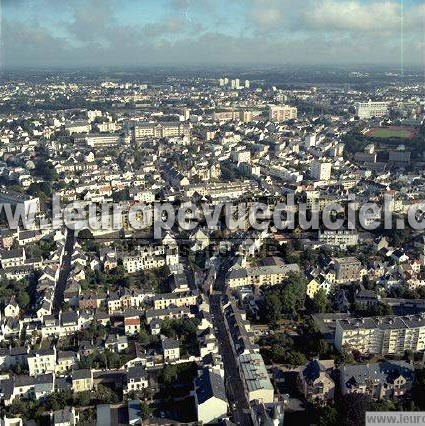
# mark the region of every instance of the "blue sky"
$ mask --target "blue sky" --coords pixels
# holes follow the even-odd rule
[[[1,33],[1,58],[3,67],[32,66],[119,66],[138,65],[281,64],[354,64],[359,63],[400,64],[402,44],[405,64],[424,64],[425,40],[425,2],[421,0],[68,0],[0,0],[2,6]],[[404,29],[403,39],[401,35],[402,22]]]

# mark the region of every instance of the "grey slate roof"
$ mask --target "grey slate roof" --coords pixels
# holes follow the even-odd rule
[[[209,400],[210,398],[215,397],[224,401],[227,402],[227,399],[225,391],[224,382],[221,376],[215,372],[213,372],[206,368],[204,368],[200,376],[195,379],[196,394],[197,398],[198,404],[201,404]]]
[[[392,383],[395,379],[401,375],[409,382],[413,382],[415,374],[413,366],[404,361],[385,361],[387,362],[359,365],[347,365],[341,368],[341,373],[342,383],[348,388],[364,385],[368,380],[372,380],[376,383]]]

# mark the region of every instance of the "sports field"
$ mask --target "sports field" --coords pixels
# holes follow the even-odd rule
[[[408,127],[380,127],[378,128],[373,128],[367,132],[367,136],[375,138],[392,138],[409,139],[414,137],[416,133],[415,130]]]

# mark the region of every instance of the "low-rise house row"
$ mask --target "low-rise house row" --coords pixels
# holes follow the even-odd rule
[[[167,318],[169,319],[190,318],[196,317],[191,311],[190,307],[186,307],[170,307],[166,309],[150,309],[146,310],[146,321],[148,325],[155,319],[159,320],[163,320]]]
[[[197,291],[187,291],[189,292],[165,293],[156,295],[153,299],[153,305],[154,309],[163,309],[167,308],[171,306],[178,307],[187,306],[185,307],[194,306],[197,304],[197,300],[199,295]]]
[[[1,399],[6,406],[10,406],[15,399],[28,398],[42,400],[55,391],[55,377],[54,373],[49,373],[36,376],[15,376],[8,379],[0,380]]]
[[[340,370],[341,391],[343,395],[353,393],[365,394],[376,400],[394,400],[407,395],[411,392],[415,377],[415,371],[412,365],[404,361],[388,361],[384,362],[362,365],[349,365],[343,366]]]

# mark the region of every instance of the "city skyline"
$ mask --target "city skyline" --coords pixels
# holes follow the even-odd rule
[[[425,422],[425,115],[423,41],[424,0],[162,0],[1,0],[0,80],[0,426],[154,425],[347,426]]]
[[[425,4],[417,0],[334,0],[306,1],[300,4],[292,0],[235,0],[225,1],[199,0],[128,1],[124,3],[117,0],[72,0],[60,5],[50,0],[22,0],[16,1],[2,0],[2,43],[1,60],[3,68],[39,67],[128,66],[173,65],[265,65],[293,64],[302,65],[321,64],[424,65],[425,42],[424,38]]]

